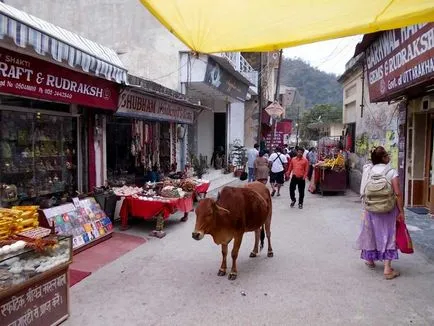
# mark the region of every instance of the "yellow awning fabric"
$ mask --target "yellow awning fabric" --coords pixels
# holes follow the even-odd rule
[[[401,27],[418,23],[434,21],[434,0],[140,0],[145,7],[171,32],[190,48],[195,51],[202,53],[209,53],[231,51],[268,51],[352,35],[364,34]]]

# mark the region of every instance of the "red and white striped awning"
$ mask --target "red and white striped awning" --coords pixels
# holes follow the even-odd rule
[[[24,48],[31,46],[38,55],[43,56],[50,56],[55,60],[59,62],[64,62],[74,68],[79,68],[83,71],[119,83],[123,83],[127,84],[127,71],[115,51],[48,22],[28,14],[13,7],[0,2],[0,39],[7,37],[11,38],[18,47]]]

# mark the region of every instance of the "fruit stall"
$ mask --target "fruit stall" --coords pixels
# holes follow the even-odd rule
[[[72,236],[60,236],[54,234],[54,228],[45,228],[40,226],[41,216],[38,211],[39,206],[15,206],[10,209],[0,208],[0,319],[2,325],[58,325],[69,317],[69,278],[68,271],[69,265],[72,261]]]
[[[345,159],[342,153],[338,153],[334,158],[327,158],[322,161],[320,161],[315,165],[314,170],[312,182],[308,190],[313,193],[321,193],[323,196],[325,192],[345,192],[347,188],[347,171],[345,167]]]

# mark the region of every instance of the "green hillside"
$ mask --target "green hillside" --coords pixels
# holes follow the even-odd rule
[[[316,105],[323,104],[329,104],[340,107],[342,106],[342,86],[336,81],[337,75],[326,73],[317,69],[300,59],[294,59],[284,58],[282,62],[281,80],[281,84],[287,86],[296,87],[305,99],[306,108],[311,108]]]

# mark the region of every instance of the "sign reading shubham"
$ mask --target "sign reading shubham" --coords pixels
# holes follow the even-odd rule
[[[167,101],[156,97],[149,96],[128,88],[124,88],[120,93],[118,109],[116,114],[122,116],[127,116],[139,119],[144,119],[166,121],[190,124],[194,123],[194,111],[185,106]]]
[[[371,101],[377,102],[390,100],[399,95],[405,89],[427,81],[434,77],[434,23],[425,23],[382,32],[380,35],[366,50],[366,58],[368,77],[369,92]]]

